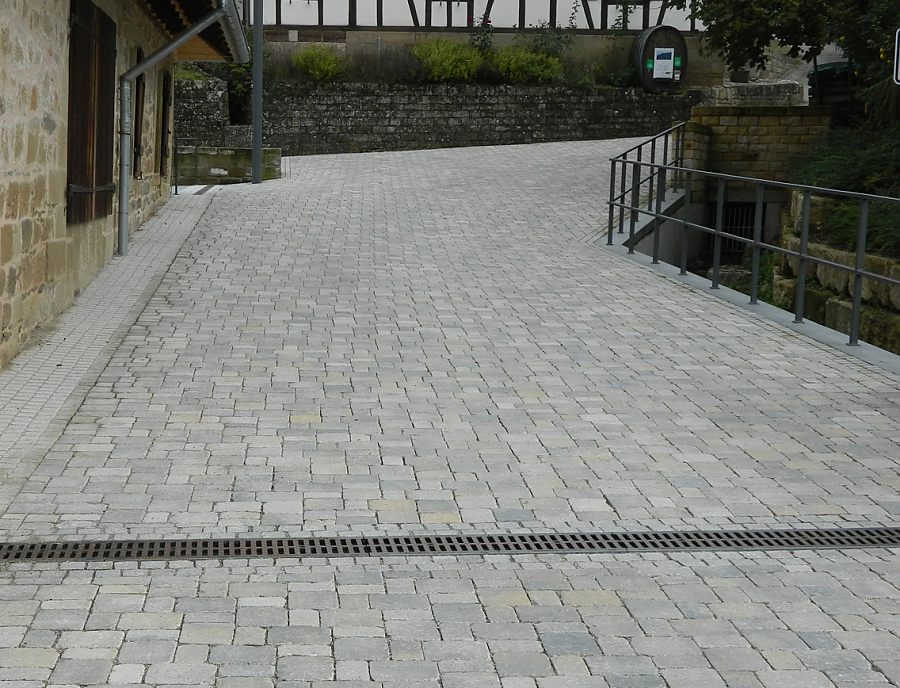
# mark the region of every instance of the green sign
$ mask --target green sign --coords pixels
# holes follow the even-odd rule
[[[682,63],[682,58],[677,56],[674,59],[674,66],[677,67],[681,67]]]
[[[646,63],[646,67],[648,70],[652,70],[653,68],[654,63],[653,59],[647,59]]]

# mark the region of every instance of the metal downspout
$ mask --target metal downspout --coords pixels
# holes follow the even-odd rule
[[[128,251],[130,196],[132,135],[133,129],[132,102],[132,84],[136,78],[166,58],[221,17],[227,17],[228,28],[225,32],[230,47],[233,44],[240,46],[241,41],[234,41],[231,29],[235,26],[240,26],[236,19],[236,12],[232,0],[219,0],[218,8],[208,13],[196,24],[188,28],[168,43],[126,72],[120,78],[120,134],[119,157],[119,182],[118,255],[125,256]],[[233,53],[237,61],[246,61],[249,57],[246,47]]]

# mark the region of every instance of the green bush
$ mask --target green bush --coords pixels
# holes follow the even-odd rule
[[[552,81],[562,75],[562,65],[558,57],[544,53],[537,53],[524,46],[516,45],[499,49],[493,56],[494,63],[503,78],[513,84],[544,83]]]
[[[484,61],[483,56],[476,48],[447,39],[431,39],[418,44],[412,50],[413,55],[424,65],[428,80],[436,82],[455,81],[470,82]]]
[[[793,176],[797,183],[891,197],[900,197],[900,156],[896,155],[900,147],[900,129],[879,129],[869,127],[857,129],[835,129],[819,144],[813,147],[794,163]],[[867,250],[894,258],[900,258],[900,205],[875,202],[870,207],[867,236]],[[839,201],[826,215],[822,235],[818,239],[837,248],[855,250],[858,215],[858,203],[854,201]]]
[[[567,28],[554,26],[544,21],[539,22],[533,29],[521,36],[519,40],[525,40],[533,52],[559,58],[564,52],[571,48],[574,43],[575,25],[574,13]]]
[[[311,45],[296,52],[292,58],[294,64],[304,76],[314,81],[331,81],[339,78],[344,73],[344,63],[343,58],[327,47],[319,45]]]

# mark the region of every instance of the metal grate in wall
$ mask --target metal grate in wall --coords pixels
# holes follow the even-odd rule
[[[723,208],[723,225],[722,230],[725,236],[722,241],[723,261],[728,262],[739,262],[747,246],[744,242],[726,237],[731,235],[752,240],[756,216],[756,204],[751,202],[725,202]],[[709,203],[708,208],[708,227],[715,227],[717,212],[717,203]],[[712,254],[712,244],[715,238],[713,234],[706,234],[708,244],[707,251]],[[765,223],[765,206],[763,206],[763,226]]]
[[[450,535],[376,537],[261,538],[37,543],[0,543],[0,561],[69,561],[186,560],[216,558],[280,558],[439,555],[474,555],[544,553],[610,553],[735,550],[775,550],[900,547],[900,527],[872,528],[714,531],[678,531],[623,533],[518,534]]]

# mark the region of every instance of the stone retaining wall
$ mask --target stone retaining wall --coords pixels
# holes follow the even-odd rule
[[[252,181],[252,148],[230,148],[179,146],[177,150],[178,185],[204,185],[243,183]],[[276,179],[281,176],[281,150],[265,148],[262,152],[262,180]]]
[[[653,135],[676,121],[688,119],[691,107],[699,102],[699,94],[659,96],[623,89],[578,90],[560,87],[459,85],[397,85],[344,83],[340,84],[272,84],[265,93],[264,118],[264,146],[281,148],[284,155],[359,152],[381,150],[403,150],[462,146],[516,144],[569,140],[582,140]],[[197,94],[205,88],[211,93],[218,86],[194,81],[192,86],[178,85],[179,137],[194,137],[198,144],[217,146],[250,146],[248,127],[221,127],[217,118],[210,127],[197,124],[188,130],[189,122],[203,122],[202,115],[185,113],[184,108],[209,109],[209,101]]]
[[[807,262],[807,282],[804,298],[804,318],[849,335],[852,311],[853,274],[848,271]],[[900,355],[900,288],[880,281],[864,278],[862,284],[862,302],[859,339]],[[780,307],[793,312],[795,306],[796,278],[799,260],[793,257],[783,257],[773,280],[773,301]],[[786,213],[782,225],[782,245],[792,251],[800,251],[799,225],[801,197],[796,191],[792,198],[790,212]],[[854,268],[857,254],[810,242],[806,250],[813,257]],[[900,261],[875,255],[866,255],[864,266],[866,271],[900,281]],[[828,199],[812,197],[810,218],[810,233],[815,236],[824,213],[828,213],[832,204]]]

